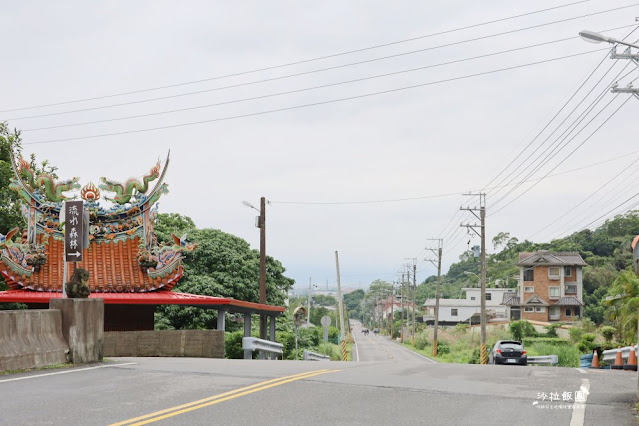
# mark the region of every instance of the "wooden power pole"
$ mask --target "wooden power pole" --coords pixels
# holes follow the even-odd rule
[[[438,273],[437,281],[436,286],[435,312],[434,327],[433,350],[433,356],[437,356],[438,351],[437,347],[438,331],[439,307],[440,292],[441,278],[441,266],[443,243],[443,239],[434,239],[438,241],[438,246],[437,250],[430,248],[428,249],[436,255],[436,259],[425,259],[433,263],[437,267]]]

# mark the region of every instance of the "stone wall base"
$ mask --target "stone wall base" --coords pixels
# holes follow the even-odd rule
[[[225,349],[224,344],[224,332],[220,330],[160,330],[156,331],[136,331],[104,332],[104,357],[121,357],[125,356],[140,357],[190,357],[223,358]]]
[[[38,368],[50,365],[68,363],[69,348],[62,334],[62,325],[61,312],[57,310],[15,310],[11,311],[0,311],[0,371]]]
[[[85,363],[103,361],[104,313],[104,300],[100,299],[75,299],[67,298],[65,299],[50,299],[50,308],[60,310],[62,317],[62,333],[69,346],[72,363]]]

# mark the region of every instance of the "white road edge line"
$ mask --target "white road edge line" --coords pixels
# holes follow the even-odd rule
[[[589,373],[585,370],[581,368],[577,368],[578,371],[584,374],[585,374]]]
[[[584,426],[586,404],[588,395],[589,394],[590,384],[589,379],[583,378],[580,390],[584,397],[584,402],[579,404],[575,403],[573,406],[573,409],[570,424],[570,426]]]
[[[0,380],[0,383],[16,381],[42,377],[56,375],[71,373],[77,372],[97,369],[111,367],[117,367],[129,365],[135,365],[138,363],[132,362],[128,363],[116,364],[105,365],[93,367],[84,368],[68,370],[56,372],[37,375],[26,376],[15,378]]]

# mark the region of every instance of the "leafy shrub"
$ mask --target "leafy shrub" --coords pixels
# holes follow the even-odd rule
[[[557,338],[558,336],[556,329],[559,328],[561,324],[553,324],[548,326],[543,326],[546,330],[545,337],[553,338]]]
[[[440,340],[439,342],[438,340],[438,355],[442,355],[449,354],[450,352],[450,347],[448,343]]]
[[[464,335],[470,327],[469,324],[465,323],[457,323],[455,327],[455,331],[460,335]]]
[[[244,334],[243,331],[238,331],[230,333],[229,332],[225,333],[225,358],[230,359],[243,359],[244,353],[242,347],[242,339]]]
[[[416,334],[415,339],[415,347],[420,350],[422,350],[429,344],[426,332],[421,332]]]
[[[481,349],[477,347],[473,349],[471,357],[468,362],[470,364],[479,364],[481,360]]]
[[[578,327],[574,326],[569,329],[570,340],[574,343],[576,343],[580,341],[584,332],[583,328]]]
[[[594,322],[590,319],[586,317],[584,317],[581,322],[581,325],[585,332],[591,333],[595,331],[596,330],[596,326]]]
[[[605,326],[601,327],[600,332],[608,344],[611,342],[616,332],[615,328],[611,326]]]
[[[516,321],[511,323],[509,329],[513,339],[521,341],[525,337],[536,337],[537,333],[533,325],[527,321],[522,320],[520,321]]]
[[[580,352],[585,353],[591,353],[597,345],[594,342],[596,336],[593,334],[587,333],[582,335],[582,339],[581,340],[577,346]]]

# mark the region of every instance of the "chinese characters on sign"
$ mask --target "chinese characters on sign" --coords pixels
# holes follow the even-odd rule
[[[83,223],[84,219],[83,208],[83,201],[68,201],[64,203],[65,215],[65,262],[81,262],[83,259]]]
[[[584,408],[587,400],[587,396],[589,392],[588,389],[582,386],[582,388],[574,392],[565,391],[560,394],[559,392],[537,392],[537,399],[532,403],[536,408],[545,409],[567,409]],[[558,402],[555,404],[540,404],[540,402]]]

